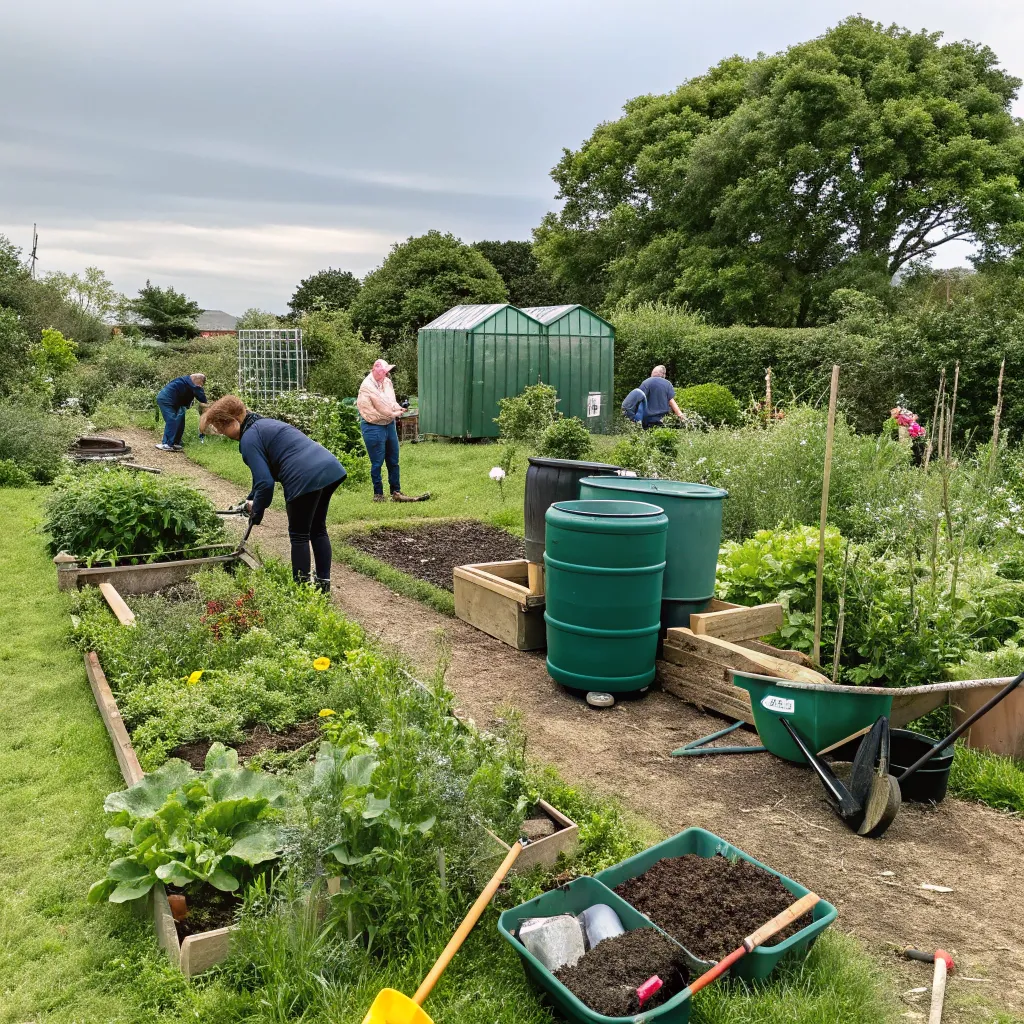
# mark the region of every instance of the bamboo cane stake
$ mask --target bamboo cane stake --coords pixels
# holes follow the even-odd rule
[[[953,436],[953,428],[956,406],[958,388],[959,370],[959,361],[957,360],[955,364],[954,384],[953,388],[951,405],[946,426],[946,437],[945,450],[947,459],[951,457],[952,442]]]
[[[997,393],[997,400],[994,417],[992,448],[990,456],[989,471],[990,475],[994,474],[997,456],[1001,413],[1002,401],[1002,394],[1005,366],[1005,356],[1002,361],[998,380]]]
[[[822,618],[824,560],[825,550],[825,537],[834,433],[840,365],[834,364],[832,370],[827,427],[820,520],[819,541],[815,590],[815,610],[813,652],[813,659],[816,664],[820,664],[820,649]]]
[[[936,433],[936,426],[938,422],[940,403],[944,391],[945,377],[945,368],[943,367],[940,373],[939,383],[933,410],[933,416],[929,425],[929,436],[924,461],[923,468],[926,473],[930,463],[932,454],[934,449]]]
[[[772,422],[774,418],[773,412],[772,391],[772,371],[770,365],[766,370],[765,381],[766,379],[766,419],[768,423]]]

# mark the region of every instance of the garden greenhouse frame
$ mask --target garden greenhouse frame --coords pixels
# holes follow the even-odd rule
[[[238,386],[241,393],[254,399],[271,400],[286,391],[304,390],[306,382],[307,358],[302,341],[302,330],[298,328],[282,329],[238,330]]]

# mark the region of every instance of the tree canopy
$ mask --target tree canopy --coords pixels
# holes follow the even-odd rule
[[[816,39],[771,56],[731,57],[667,95],[639,97],[625,105],[625,117],[599,126],[578,151],[567,150],[552,173],[565,207],[547,216],[535,233],[538,256],[558,286],[589,305],[619,300],[688,303],[718,322],[802,326],[821,316],[831,292],[844,286],[880,292],[902,267],[927,261],[938,247],[956,238],[975,242],[982,261],[1000,262],[1024,245],[1024,125],[1009,112],[1020,82],[1001,69],[991,48],[967,42],[942,43],[939,33],[914,32],[853,16]]]
[[[56,289],[65,302],[74,304],[85,313],[100,319],[104,319],[124,302],[124,298],[116,290],[104,271],[97,267],[87,267],[82,275],[57,271],[46,274],[43,279],[45,283]]]
[[[508,293],[508,301],[514,305],[522,307],[553,305],[574,300],[570,297],[564,298],[552,279],[541,269],[531,241],[488,241],[473,242],[471,247],[482,253],[498,272],[505,283]]]
[[[167,343],[189,340],[198,334],[197,322],[202,310],[201,306],[172,287],[162,288],[148,281],[139,291],[138,297],[129,301],[128,310],[137,318],[142,329],[155,339]]]
[[[328,268],[304,279],[300,282],[288,304],[293,315],[299,315],[320,310],[329,311],[349,308],[361,288],[358,278],[350,272],[332,268]]]
[[[382,265],[365,278],[360,292],[351,307],[352,321],[367,340],[387,350],[403,341],[413,340],[418,329],[454,305],[501,302],[508,302],[508,291],[499,273],[478,250],[464,244],[453,235],[433,230],[425,234],[394,245]]]

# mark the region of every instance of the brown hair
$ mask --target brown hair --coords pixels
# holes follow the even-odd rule
[[[215,432],[222,433],[222,428],[234,421],[241,421],[245,416],[248,410],[242,401],[236,395],[225,395],[208,406],[200,418],[199,430],[203,433]]]

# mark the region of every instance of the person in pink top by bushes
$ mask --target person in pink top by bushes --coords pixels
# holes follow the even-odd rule
[[[389,487],[392,501],[404,502],[424,500],[428,495],[413,497],[403,494],[400,486],[399,441],[396,423],[405,410],[397,401],[393,384],[389,375],[394,366],[383,359],[376,359],[370,372],[362,382],[357,395],[357,405],[362,435],[371,463],[371,476],[374,492],[373,501],[385,501],[381,468],[386,462]]]

